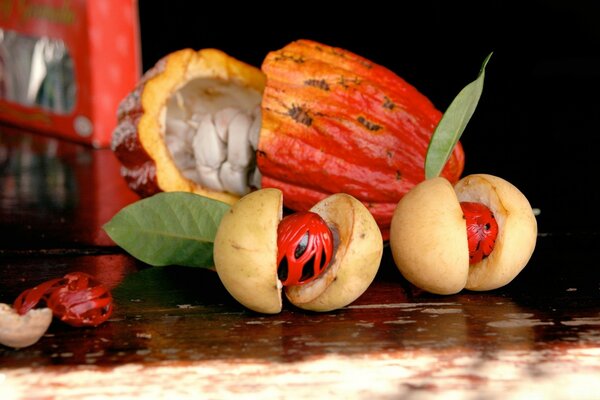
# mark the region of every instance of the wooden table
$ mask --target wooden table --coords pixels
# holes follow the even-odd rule
[[[87,271],[112,288],[117,308],[110,321],[96,328],[74,328],[55,320],[39,342],[30,347],[18,350],[0,346],[0,399],[167,398],[267,398],[424,399],[437,397],[478,399],[537,398],[600,398],[600,273],[595,252],[599,238],[596,234],[540,232],[536,253],[522,274],[506,288],[486,293],[463,292],[452,296],[435,296],[415,290],[401,278],[387,249],[376,281],[360,299],[342,310],[320,314],[301,311],[288,305],[280,315],[266,316],[247,311],[227,294],[213,271],[178,267],[150,268],[126,254],[112,243],[101,228],[120,208],[136,199],[119,176],[118,165],[110,150],[96,150],[0,126],[0,302],[11,303],[22,290],[70,271]]]

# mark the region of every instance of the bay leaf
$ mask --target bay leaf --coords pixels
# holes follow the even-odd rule
[[[428,148],[425,161],[425,177],[428,179],[439,176],[472,116],[477,106],[482,93],[485,74],[485,68],[493,53],[490,53],[485,59],[481,67],[477,78],[462,89],[449,106],[439,122],[431,138]]]
[[[134,257],[152,266],[176,265],[194,267],[213,268],[213,243],[221,218],[231,208],[228,204],[196,194],[185,192],[165,192],[140,200],[121,209],[103,228],[110,238],[118,245]]]

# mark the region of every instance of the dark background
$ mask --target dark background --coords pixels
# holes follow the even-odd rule
[[[175,0],[160,2],[140,1],[143,65],[145,71],[164,55],[182,48],[218,48],[239,59],[259,67],[268,51],[279,49],[294,40],[304,38],[347,49],[389,68],[415,86],[443,111],[463,86],[475,79],[482,61],[489,52],[495,52],[486,70],[485,88],[477,110],[462,138],[466,154],[466,173],[483,172],[498,175],[512,182],[526,194],[533,207],[541,209],[538,219],[540,232],[596,232],[600,218],[596,208],[600,198],[597,174],[597,146],[600,80],[600,5],[591,1],[443,1],[383,2],[371,1],[352,6],[349,2],[248,2],[244,5],[224,3],[207,7],[206,2]]]

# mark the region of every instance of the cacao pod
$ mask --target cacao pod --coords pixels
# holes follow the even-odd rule
[[[132,190],[144,197],[163,191],[184,191],[193,192],[229,203],[235,202],[240,195],[223,190],[222,186],[211,187],[198,179],[194,154],[203,144],[194,142],[194,137],[203,138],[195,131],[202,130],[203,118],[207,116],[211,122],[218,111],[233,109],[247,115],[260,107],[261,95],[266,79],[259,69],[239,61],[216,49],[207,49],[196,51],[184,49],[167,55],[144,74],[135,89],[121,102],[117,113],[118,123],[113,134],[111,148],[122,164],[121,173]],[[207,146],[207,157],[214,157],[215,150]],[[214,126],[209,122],[209,127],[214,137]]]
[[[257,162],[262,175],[262,187],[275,187],[283,191],[285,206],[294,210],[308,210],[313,204],[334,193],[345,192],[362,201],[374,216],[383,233],[384,239],[388,237],[391,218],[399,199],[415,185],[424,180],[424,160],[431,136],[442,115],[424,95],[390,70],[348,51],[307,40],[299,40],[268,54],[262,65],[267,81],[262,100],[262,121]],[[442,173],[450,182],[456,182],[463,171],[464,155],[460,142],[455,148]]]

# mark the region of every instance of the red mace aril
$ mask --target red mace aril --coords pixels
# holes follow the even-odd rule
[[[292,214],[282,219],[278,226],[277,236],[278,258],[277,256],[278,276],[284,286],[301,285],[314,280],[324,271],[331,260],[333,251],[333,234],[323,219],[316,213],[307,211]]]
[[[481,203],[473,202],[459,202],[466,220],[468,241],[469,253],[469,264],[476,264],[486,257],[492,252],[498,233],[498,225],[494,216],[488,207]]]
[[[108,289],[93,277],[85,273],[79,272],[72,272],[63,277],[50,280],[23,292],[18,296],[13,305],[14,309],[22,316],[37,305],[40,301],[44,301],[56,317],[68,324],[76,327],[91,326],[97,326],[105,321],[111,316],[113,309],[112,295]]]

